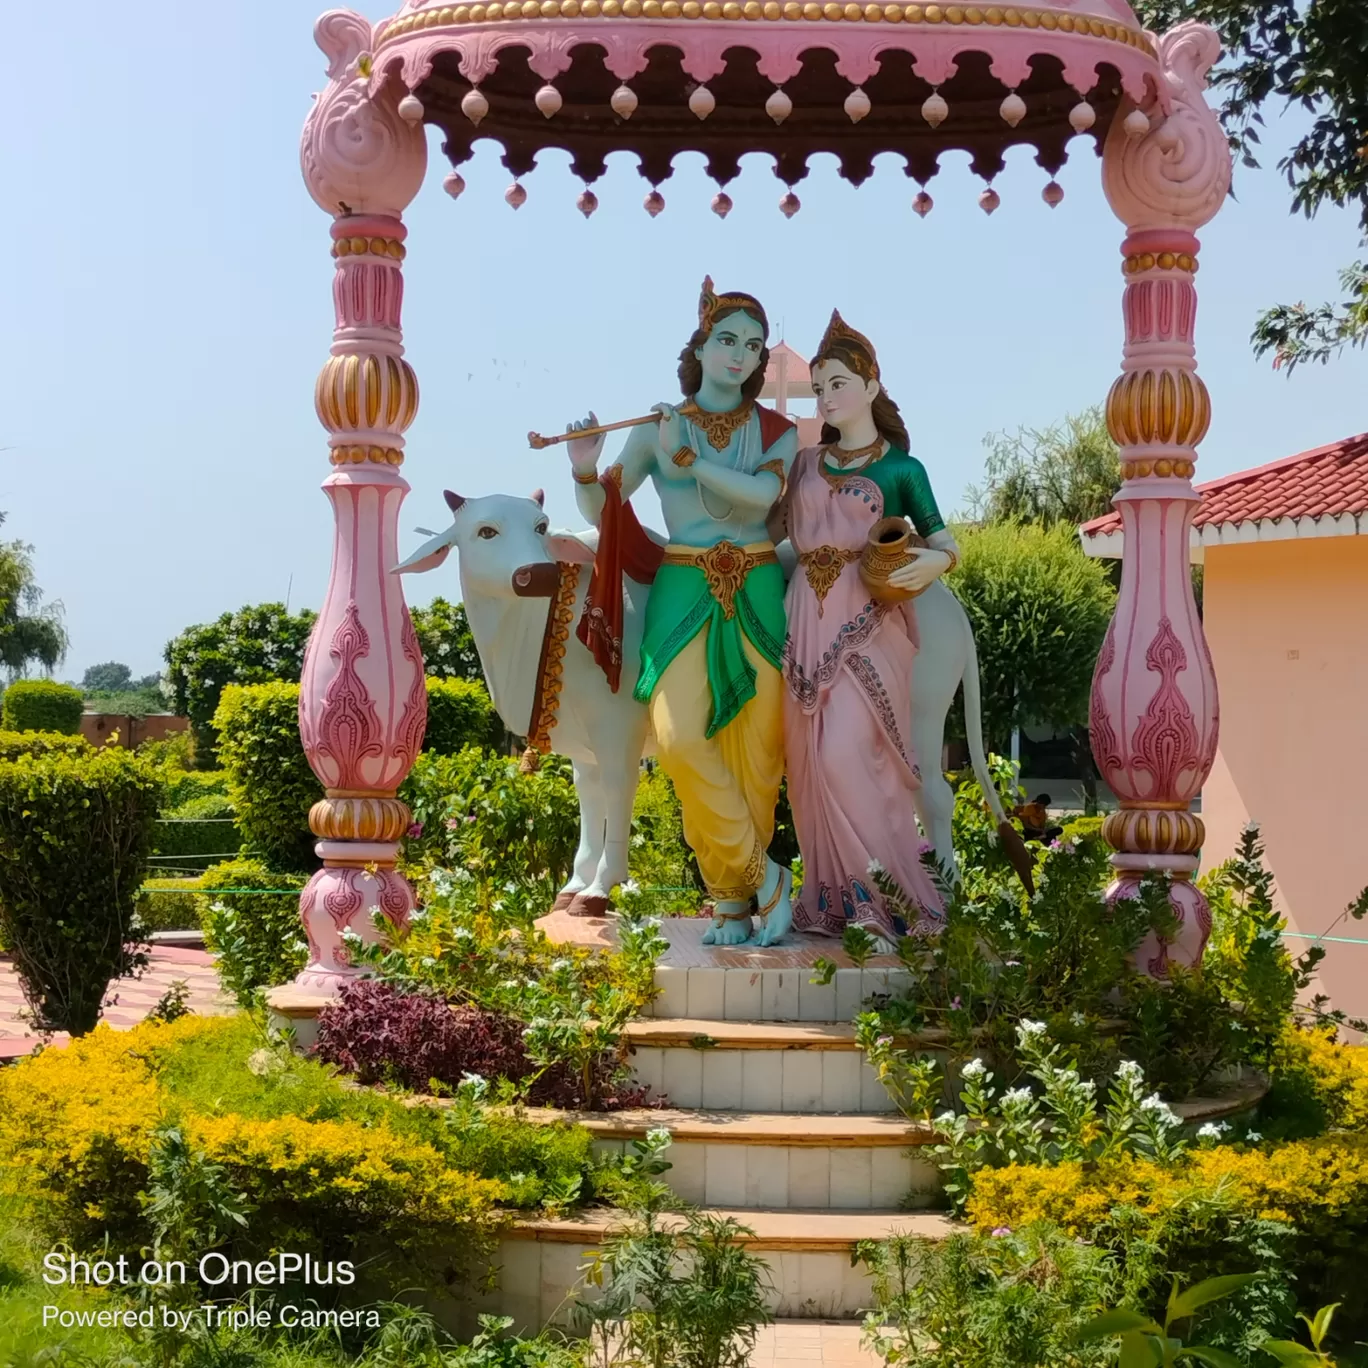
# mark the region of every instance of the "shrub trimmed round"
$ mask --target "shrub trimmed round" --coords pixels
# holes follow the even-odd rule
[[[67,734],[78,734],[84,709],[84,697],[79,689],[50,680],[17,680],[6,688],[0,708],[0,723],[6,730],[53,732]]]
[[[0,763],[0,926],[39,1026],[80,1035],[95,1027],[110,982],[146,965],[146,952],[132,942],[136,924],[136,904],[147,870],[161,790],[155,771],[127,750],[111,747],[80,752],[22,756]]]

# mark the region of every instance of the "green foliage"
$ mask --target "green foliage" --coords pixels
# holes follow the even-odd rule
[[[172,877],[168,878],[147,878],[137,900],[138,927],[145,933],[149,934],[154,931],[195,929],[199,927],[199,909],[196,894],[201,886],[201,878]]]
[[[468,745],[498,749],[502,747],[505,730],[481,681],[460,677],[429,677],[427,681],[428,712],[423,751],[438,755],[455,755]]]
[[[136,898],[145,876],[160,793],[154,772],[134,755],[115,747],[85,753],[29,755],[0,763],[0,923],[28,1001],[41,1027],[80,1034],[94,1028],[109,984],[146,964],[145,954],[132,944]]]
[[[25,542],[0,543],[0,665],[12,679],[19,676],[36,663],[48,671],[53,670],[65,654],[68,638],[62,623],[63,608],[60,603],[44,604],[41,590],[36,583],[32,563],[33,548]],[[6,516],[0,512],[0,523]]]
[[[217,970],[223,985],[245,1005],[250,1004],[258,990],[292,980],[307,963],[308,948],[301,923],[297,891],[307,882],[303,876],[275,871],[258,860],[237,860],[214,865],[200,878],[201,893],[195,898],[207,948],[218,956]]]
[[[94,749],[83,736],[52,731],[0,731],[0,760],[11,761],[22,756],[38,756],[57,754],[85,756]]]
[[[222,692],[229,684],[252,685],[279,681],[298,683],[301,676],[304,654],[316,615],[309,609],[292,615],[279,603],[269,603],[223,614],[216,622],[187,628],[166,646],[167,681],[177,715],[190,717],[199,763],[210,766],[218,742],[213,723]]]
[[[871,1272],[876,1305],[865,1320],[865,1342],[892,1368],[1007,1368],[1102,1368],[1115,1360],[1103,1346],[1077,1345],[1075,1337],[1085,1320],[1127,1287],[1115,1257],[1044,1226],[991,1236],[957,1234],[936,1243],[902,1235],[883,1243],[863,1243],[856,1252]]]
[[[423,656],[427,676],[440,679],[461,679],[483,683],[483,673],[463,603],[452,604],[439,596],[430,605],[411,609],[411,616]]]
[[[313,852],[315,838],[308,827],[309,808],[323,796],[322,788],[308,764],[299,736],[299,686],[295,683],[277,682],[253,685],[230,685],[224,689],[212,722],[219,736],[218,753],[228,777],[229,792],[245,845],[273,867],[291,871],[311,870],[318,864]]]
[[[644,889],[683,891],[686,906],[696,907],[703,888],[696,860],[684,837],[681,805],[669,777],[657,764],[641,772],[634,800],[629,850],[629,865],[632,881]],[[673,907],[677,899],[661,894],[668,906]]]
[[[8,731],[48,731],[73,735],[79,732],[84,703],[80,689],[50,680],[17,680],[6,688],[0,708],[0,724]]]
[[[1368,12],[1355,0],[1318,0],[1310,5],[1296,0],[1142,0],[1133,7],[1144,25],[1160,31],[1186,18],[1209,23],[1220,32],[1225,57],[1211,76],[1215,90],[1224,96],[1221,118],[1232,145],[1247,166],[1256,167],[1266,105],[1279,114],[1287,104],[1297,104],[1314,115],[1305,132],[1278,163],[1292,191],[1291,210],[1312,217],[1325,205],[1357,209],[1361,227],[1368,231],[1368,157],[1363,156],[1364,130],[1368,125]],[[1274,365],[1292,371],[1301,362],[1330,360],[1347,346],[1368,343],[1368,265],[1356,262],[1341,273],[1342,303],[1309,309],[1301,304],[1275,307],[1259,318],[1252,338],[1258,356],[1274,351]]]
[[[416,834],[405,844],[406,867],[416,877],[434,869],[454,870],[476,881],[484,905],[514,896],[544,910],[568,877],[579,840],[578,806],[569,762],[560,756],[545,757],[536,773],[522,774],[517,760],[495,755],[474,746],[452,756],[421,755],[398,794],[414,813]]]
[[[1033,722],[1061,729],[1086,721],[1093,669],[1114,607],[1115,593],[1104,567],[1081,551],[1074,527],[1061,523],[1048,530],[1028,525],[1001,524],[959,529],[962,560],[947,582],[965,608],[975,635],[980,669],[985,740],[1002,752],[1014,726]]]
[[[1029,523],[1049,528],[1061,523],[1071,528],[1109,512],[1114,494],[1120,486],[1119,449],[1108,432],[1102,407],[1097,406],[1044,430],[1022,428],[1014,435],[1003,432],[986,436],[985,484],[966,493],[974,519],[983,522]]]

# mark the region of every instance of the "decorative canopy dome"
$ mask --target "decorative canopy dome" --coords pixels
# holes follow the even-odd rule
[[[653,187],[668,179],[677,153],[700,152],[719,186],[737,176],[742,155],[764,151],[773,156],[778,177],[791,187],[805,176],[812,153],[835,153],[843,176],[857,185],[871,174],[874,156],[889,152],[905,157],[908,175],[925,184],[947,149],[967,150],[977,173],[990,180],[1002,167],[1005,149],[1019,142],[1037,147],[1039,163],[1052,175],[1066,160],[1066,142],[1078,132],[1103,138],[1123,103],[1169,111],[1155,47],[1124,0],[1054,0],[1048,5],[888,4],[855,0],[495,0],[451,5],[440,0],[407,0],[397,17],[375,26],[372,83],[397,76],[410,92],[399,105],[405,118],[436,123],[446,134],[445,151],[455,167],[469,158],[477,136],[502,144],[505,164],[515,177],[529,174],[544,147],[567,150],[575,173],[588,184],[602,175],[610,152],[632,151]],[[1143,135],[1150,122],[1132,108],[1126,131]],[[724,213],[731,201],[721,194],[713,205]],[[454,175],[447,184],[457,194],[463,183]]]

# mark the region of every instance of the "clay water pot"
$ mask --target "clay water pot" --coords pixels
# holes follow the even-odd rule
[[[888,577],[893,571],[910,563],[914,558],[909,552],[926,546],[925,540],[915,533],[907,521],[900,517],[889,517],[881,520],[872,528],[859,565],[861,579],[875,601],[886,603],[904,602],[916,596],[915,592],[889,586]]]

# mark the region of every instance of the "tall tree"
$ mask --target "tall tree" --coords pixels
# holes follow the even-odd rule
[[[25,542],[0,543],[0,666],[11,679],[22,677],[33,665],[41,665],[46,672],[52,671],[65,655],[69,640],[62,622],[63,610],[60,602],[45,603],[42,591],[36,583],[32,563],[33,548]],[[0,511],[0,524],[7,516]]]
[[[81,686],[86,693],[111,693],[126,690],[132,687],[131,669],[123,663],[111,661],[88,667],[84,673]]]
[[[1234,151],[1247,166],[1257,167],[1265,109],[1272,102],[1299,105],[1315,116],[1309,131],[1277,162],[1292,191],[1291,210],[1313,217],[1325,204],[1357,210],[1368,247],[1368,6],[1361,0],[1139,0],[1133,8],[1147,27],[1161,30],[1187,18],[1209,23],[1220,32],[1227,54],[1213,74],[1213,84],[1223,97],[1221,117]],[[1368,343],[1368,263],[1354,262],[1340,272],[1342,300],[1308,308],[1304,303],[1275,305],[1258,317],[1252,338],[1256,355],[1274,354],[1274,367],[1292,371],[1305,361],[1327,362],[1348,347]]]
[[[1015,433],[991,433],[983,439],[987,450],[984,484],[965,491],[971,517],[976,521],[1032,523],[1047,528],[1063,523],[1075,526],[1106,513],[1121,482],[1118,447],[1108,432],[1101,405],[1042,430],[1021,428]]]

